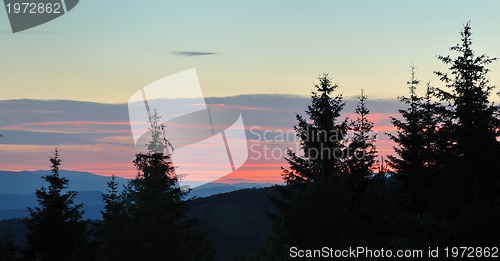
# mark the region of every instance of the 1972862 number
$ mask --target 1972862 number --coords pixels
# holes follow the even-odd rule
[[[444,249],[447,257],[473,257],[482,258],[498,258],[499,247],[447,247]]]
[[[22,13],[23,14],[60,14],[61,12],[61,4],[59,3],[12,3],[14,4],[9,3],[7,4],[6,5],[7,9],[7,13],[12,14],[10,13],[18,14]]]

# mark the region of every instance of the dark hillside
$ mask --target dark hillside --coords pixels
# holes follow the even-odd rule
[[[190,204],[189,216],[200,220],[209,234],[217,249],[217,254],[218,260],[240,260],[253,252],[259,252],[264,246],[267,234],[271,231],[272,227],[270,219],[265,215],[264,211],[274,211],[274,205],[270,202],[269,197],[277,193],[277,186],[272,186],[274,187],[246,189],[236,191],[193,200]]]
[[[259,252],[264,246],[267,234],[271,231],[271,223],[268,217],[264,213],[264,211],[273,211],[274,207],[268,198],[277,193],[276,185],[272,187],[245,189],[211,196],[204,198],[198,198],[189,202],[189,208],[188,217],[199,219],[203,224],[214,244],[217,249],[217,260],[239,260],[252,253]],[[26,243],[25,235],[27,231],[21,219],[7,219],[5,220],[0,220],[0,236],[10,230],[14,235],[14,240],[18,246]]]

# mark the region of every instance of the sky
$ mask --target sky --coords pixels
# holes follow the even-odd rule
[[[114,103],[123,103],[139,88],[166,76],[191,68],[197,69],[205,96],[230,96],[244,94],[285,94],[308,95],[311,85],[321,73],[328,72],[341,87],[346,96],[357,95],[361,87],[369,96],[381,98],[394,98],[405,93],[404,85],[408,77],[408,67],[413,62],[418,69],[417,76],[424,82],[439,83],[432,71],[445,69],[436,58],[438,54],[449,54],[448,48],[458,42],[458,33],[463,23],[471,21],[477,51],[500,58],[499,1],[393,1],[318,1],[279,0],[269,1],[233,1],[225,0],[203,1],[176,1],[154,0],[145,2],[113,0],[83,0],[66,15],[38,27],[12,35],[5,10],[0,11],[0,84],[2,88],[0,99],[64,99]],[[500,63],[492,65],[491,81],[499,83]]]
[[[47,169],[49,165],[48,158],[57,146],[60,151],[64,169],[83,171],[105,176],[115,175],[128,178],[136,177],[137,172],[132,163],[135,154],[145,150],[142,144],[146,144],[151,137],[146,135],[134,145],[129,119],[127,104],[108,104],[73,101],[12,100],[0,102],[0,131],[4,136],[0,141],[0,169],[14,171]],[[186,182],[193,184],[204,181],[215,181],[229,183],[251,182],[264,183],[282,183],[280,168],[288,165],[284,159],[288,148],[299,153],[299,140],[294,133],[295,113],[304,114],[309,98],[301,96],[287,95],[261,95],[246,95],[204,99],[210,108],[216,132],[225,131],[232,157],[235,162],[237,157],[241,158],[236,171],[231,171],[223,144],[216,139],[198,140],[183,143],[183,135],[176,135],[173,131],[187,129],[172,121],[165,123],[166,134],[173,146],[173,162],[177,169],[177,174],[187,174]],[[370,120],[374,121],[378,152],[381,157],[392,153],[392,144],[385,133],[394,131],[388,116],[397,116],[393,108],[402,106],[396,100],[370,99],[367,104],[371,109]],[[347,99],[341,120],[348,116],[352,119],[357,101],[353,99]],[[244,131],[245,137],[231,135],[228,129],[240,117],[243,123],[239,130]],[[206,129],[208,124],[197,121],[188,121],[189,129]],[[197,99],[176,99],[165,102],[179,106],[184,103],[191,104]],[[187,151],[188,155],[184,159],[176,156]],[[188,138],[200,132],[191,131]]]
[[[249,1],[220,0],[208,1],[164,1],[83,0],[68,13],[43,25],[22,32],[12,33],[6,11],[0,10],[0,132],[4,136],[0,141],[1,170],[47,169],[48,157],[55,147],[62,149],[67,169],[93,172],[99,175],[133,177],[135,173],[130,156],[138,152],[131,134],[126,103],[133,94],[141,93],[141,88],[172,74],[195,68],[202,91],[208,103],[224,106],[242,115],[248,140],[249,158],[263,152],[262,143],[276,148],[278,153],[294,146],[294,142],[267,141],[250,131],[253,126],[259,131],[290,131],[295,123],[294,114],[305,111],[308,97],[319,75],[329,73],[349,102],[344,115],[354,112],[354,98],[362,87],[371,102],[372,118],[379,133],[379,152],[383,157],[392,152],[392,146],[384,132],[392,132],[388,117],[397,115],[397,96],[406,95],[411,63],[417,67],[416,73],[422,88],[427,81],[438,87],[442,86],[433,71],[446,69],[436,57],[451,54],[449,48],[459,42],[459,32],[465,22],[471,21],[475,51],[500,58],[500,15],[500,1],[426,1],[387,0],[383,1],[301,1],[297,0]],[[267,160],[253,157],[238,170],[225,178],[226,182],[254,181],[259,182],[280,182],[279,168],[285,164],[283,158]],[[490,82],[500,86],[500,62],[491,64]],[[185,88],[170,89],[165,98],[174,100],[185,96]]]

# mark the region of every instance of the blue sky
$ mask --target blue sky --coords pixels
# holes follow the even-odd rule
[[[418,67],[417,76],[423,82],[439,83],[432,71],[444,68],[436,58],[437,54],[449,54],[448,48],[458,42],[461,25],[471,19],[477,52],[500,57],[499,1],[259,1],[154,1],[86,0],[62,17],[41,26],[16,34],[11,33],[5,11],[0,11],[0,85],[2,89],[1,99],[65,99],[114,103],[123,103],[139,88],[168,75],[191,68],[196,68],[206,96],[227,96],[243,94],[285,94],[308,95],[315,80],[322,72],[329,72],[347,96],[356,95],[362,87],[370,97],[393,98],[406,93],[405,84],[409,76],[409,67],[412,62]],[[492,65],[491,81],[498,85],[500,81],[500,63]],[[178,53],[188,51],[214,54],[186,56]]]

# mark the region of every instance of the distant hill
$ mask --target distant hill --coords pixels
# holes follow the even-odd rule
[[[266,239],[268,234],[271,230],[271,221],[264,213],[264,211],[275,212],[273,204],[269,201],[269,197],[277,193],[277,186],[273,187],[246,189],[211,196],[203,198],[199,198],[189,201],[188,208],[188,217],[199,219],[202,223],[212,241],[217,249],[217,260],[243,260],[246,256],[262,251]],[[10,229],[14,234],[14,239],[18,245],[25,245],[25,239],[26,229],[21,219],[0,220],[0,236]]]
[[[7,171],[0,171],[0,194],[33,194],[35,190],[47,184],[41,177],[50,174],[50,170],[39,170],[35,171],[23,171],[19,172]],[[103,193],[107,191],[107,183],[111,177],[101,176],[87,172],[60,170],[60,176],[66,178],[70,181],[69,189],[76,191],[99,191]],[[272,186],[275,184],[267,183],[249,183],[244,182],[236,184],[218,183],[208,183],[193,189],[188,197],[205,197],[221,193],[229,192],[246,188],[259,188]],[[121,186],[127,184],[128,180],[117,176],[117,181]]]
[[[41,177],[51,174],[49,170],[38,170],[36,171],[23,171],[19,172],[5,171],[0,171],[0,220],[9,218],[24,217],[28,215],[27,207],[33,207],[37,205],[36,198],[34,194],[36,190],[48,185]],[[60,176],[69,179],[69,190],[79,191],[78,195],[75,200],[75,204],[84,203],[85,218],[93,219],[101,217],[100,212],[104,205],[101,198],[102,193],[107,192],[107,183],[110,179],[110,177],[101,176],[87,172],[60,170]],[[121,185],[126,185],[128,180],[123,178],[117,177],[117,182]]]
[[[39,170],[35,171],[23,171],[19,172],[5,171],[0,171],[0,194],[33,194],[35,190],[47,184],[41,177],[50,174],[50,170]],[[100,176],[92,173],[75,171],[60,170],[60,176],[66,178],[70,181],[69,186],[69,190],[80,191],[94,191],[107,192],[107,183],[110,179],[110,177]],[[127,179],[119,177],[117,177],[117,182],[123,185],[127,185]]]
[[[33,194],[0,194],[0,220],[13,218],[26,217],[28,213],[27,207],[33,207],[37,206],[36,196]],[[84,203],[84,218],[89,219],[97,219],[101,217],[101,212],[104,206],[102,199],[102,192],[98,191],[79,191],[75,199],[76,204]]]
[[[0,171],[0,220],[20,217],[24,217],[28,215],[27,207],[33,207],[37,205],[36,198],[34,194],[35,190],[47,185],[42,176],[51,174],[49,170],[39,170],[37,171],[23,171],[19,172],[5,171]],[[84,203],[84,218],[89,219],[97,219],[101,218],[101,212],[104,206],[101,195],[107,191],[107,183],[111,177],[100,176],[89,172],[84,172],[61,170],[59,174],[69,180],[69,190],[79,191],[74,203]],[[272,186],[274,184],[242,183],[235,184],[217,183],[208,183],[192,189],[187,198],[204,197],[234,191],[247,188],[259,188]],[[118,183],[122,186],[127,184],[128,180],[123,178],[117,177]]]
[[[199,197],[206,197],[222,193],[225,193],[243,189],[250,188],[261,188],[274,186],[276,184],[266,183],[249,183],[245,182],[234,184],[222,183],[218,183],[212,182],[196,187],[189,192],[188,198]]]

